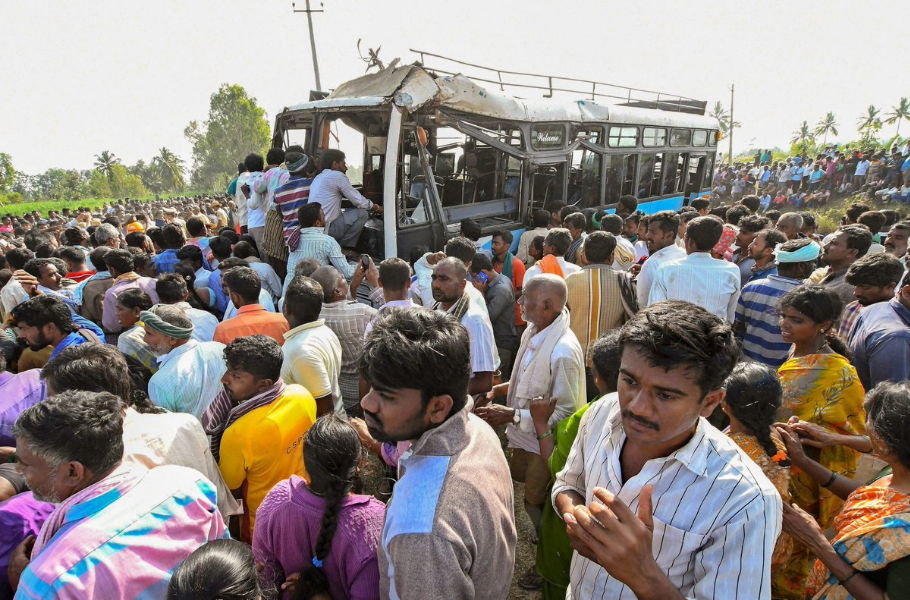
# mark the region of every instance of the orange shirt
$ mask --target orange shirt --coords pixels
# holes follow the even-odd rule
[[[213,340],[227,345],[236,338],[249,336],[257,334],[262,334],[272,338],[282,346],[284,342],[284,334],[290,330],[289,325],[282,314],[269,311],[259,304],[241,306],[235,316],[219,324],[215,329]]]

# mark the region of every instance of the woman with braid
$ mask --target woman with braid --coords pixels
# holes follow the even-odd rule
[[[281,482],[270,491],[258,509],[252,547],[257,561],[264,566],[260,576],[263,590],[277,590],[279,594],[292,587],[294,600],[321,600],[329,596],[334,600],[366,600],[379,598],[379,577],[377,550],[384,521],[385,505],[372,497],[351,493],[361,453],[361,443],[357,432],[346,420],[331,413],[318,419],[306,434],[303,445],[303,461],[311,483],[297,476]]]
[[[778,491],[784,503],[790,503],[790,461],[786,453],[786,445],[773,428],[782,400],[782,386],[774,370],[760,363],[742,362],[735,367],[725,384],[726,394],[721,407],[730,420],[728,435],[761,469]],[[792,551],[793,541],[787,534],[781,534],[774,549],[771,564],[772,585],[778,571],[785,565]]]

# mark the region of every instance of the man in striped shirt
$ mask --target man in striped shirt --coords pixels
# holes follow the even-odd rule
[[[782,503],[777,491],[754,462],[706,419],[724,398],[723,383],[737,362],[739,350],[730,327],[719,318],[687,302],[666,301],[644,309],[625,325],[619,340],[623,348],[617,392],[597,401],[584,415],[564,469],[558,474],[551,494],[557,513],[563,516],[573,548],[568,597],[573,599],[648,600],[727,598],[771,599],[770,560],[781,527]]]
[[[307,203],[312,179],[304,177],[309,165],[308,157],[301,151],[296,150],[299,146],[292,146],[285,157],[285,164],[290,175],[286,182],[279,186],[274,193],[274,202],[283,220],[283,238],[290,251],[296,250],[299,242],[300,228],[298,217],[298,210]]]
[[[151,469],[123,461],[123,407],[121,399],[107,392],[69,391],[60,394],[26,410],[18,420],[15,431],[20,470],[25,476],[36,499],[57,504],[43,525],[37,539],[27,538],[13,553],[9,566],[10,581],[18,599],[47,598],[114,598],[165,597],[171,573],[196,548],[209,541],[225,537],[225,525],[217,508],[215,487],[195,469],[168,465]]]
[[[750,359],[777,368],[786,362],[791,345],[783,340],[779,325],[779,308],[780,298],[789,291],[802,284],[803,279],[809,276],[814,268],[815,260],[819,254],[819,246],[807,239],[799,239],[783,243],[776,252],[777,273],[746,284],[738,300],[733,330],[742,341],[744,356]]]

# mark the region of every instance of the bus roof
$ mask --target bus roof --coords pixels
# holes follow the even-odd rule
[[[397,67],[393,65],[378,72],[370,73],[342,84],[324,99],[298,104],[284,109],[279,118],[301,112],[324,111],[342,111],[359,108],[378,108],[392,103],[412,112],[422,108],[432,108],[501,120],[523,122],[626,123],[631,124],[697,128],[713,130],[718,127],[715,119],[698,114],[598,103],[589,99],[571,100],[550,98],[524,99],[486,88],[464,75],[436,76],[422,67],[415,65]]]

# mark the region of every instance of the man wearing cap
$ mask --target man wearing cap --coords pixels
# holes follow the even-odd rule
[[[193,325],[182,309],[172,305],[158,305],[140,313],[141,324],[145,330],[145,342],[158,358],[159,369],[152,377],[148,384],[149,397],[153,404],[171,411],[191,414],[201,419],[222,388],[221,379],[226,369],[223,359],[224,344],[216,342],[199,342],[192,339]]]
[[[211,207],[213,210],[216,217],[216,230],[219,231],[224,228],[228,226],[228,217],[226,211],[221,207],[221,203],[216,200],[211,202]]]
[[[820,251],[819,246],[806,238],[777,243],[774,252],[777,266],[775,273],[748,283],[744,287],[737,303],[734,325],[734,332],[742,342],[744,357],[777,368],[787,360],[791,344],[782,339],[779,324],[779,312],[780,298],[786,293],[802,284],[803,280],[811,274]]]
[[[310,165],[308,157],[299,146],[291,146],[285,156],[285,164],[290,176],[286,182],[276,188],[274,195],[274,202],[281,216],[283,225],[283,238],[290,251],[296,251],[299,242],[300,228],[298,217],[298,211],[300,207],[307,203],[310,189],[313,179],[306,176]]]

